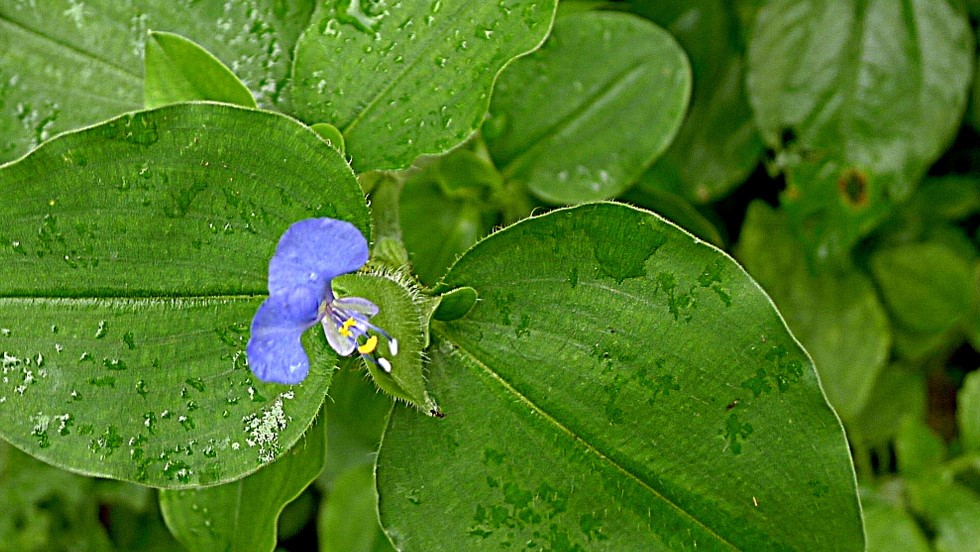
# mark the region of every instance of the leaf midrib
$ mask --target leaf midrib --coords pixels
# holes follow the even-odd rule
[[[624,70],[615,75],[607,82],[565,116],[528,141],[530,145],[512,159],[506,160],[500,169],[500,173],[507,179],[511,179],[514,173],[521,169],[526,163],[528,158],[534,159],[538,151],[550,143],[549,138],[554,137],[566,129],[586,118],[594,108],[605,104],[619,91],[636,80],[645,68],[642,60],[631,64]]]
[[[352,131],[379,102],[383,98],[410,73],[412,69],[418,65],[424,56],[420,54],[405,65],[403,69],[388,82],[355,116],[352,120],[341,129],[343,135],[348,136]],[[417,46],[417,51],[428,53],[428,45],[442,39],[445,35],[438,32],[428,32],[429,39],[421,43]],[[477,5],[466,2],[462,2],[460,8],[451,14],[446,13],[445,20],[449,22],[452,27],[451,22],[459,20],[458,16],[465,8]]]
[[[736,546],[716,532],[678,504],[672,501],[641,478],[598,448],[575,433],[571,429],[520,392],[498,373],[467,349],[445,331],[435,327],[431,330],[441,337],[451,342],[455,347],[455,352],[483,371],[504,388],[506,392],[516,398],[552,425],[560,432],[571,438],[573,442],[578,443],[588,452],[594,454],[602,461],[674,509],[683,517],[699,527],[733,550],[739,550]]]
[[[104,67],[121,76],[135,81],[133,86],[142,87],[142,77],[121,66],[115,64],[108,60],[98,57],[91,52],[80,49],[65,42],[58,40],[39,31],[25,26],[8,18],[4,14],[0,14],[0,27],[6,25],[15,29],[27,35],[33,36],[42,41],[47,42],[63,49],[77,57],[88,59]]]

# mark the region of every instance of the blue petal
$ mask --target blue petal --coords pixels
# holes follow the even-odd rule
[[[309,359],[301,343],[301,337],[304,331],[316,323],[315,310],[312,319],[295,317],[297,310],[290,300],[289,296],[280,295],[271,297],[262,303],[253,319],[251,327],[251,335],[246,351],[249,367],[261,381],[289,384],[299,383],[305,378],[309,370]]]
[[[318,290],[321,299],[333,299],[329,286],[330,280],[339,275],[356,271],[368,261],[368,245],[360,231],[348,222],[326,218],[300,220],[290,226],[281,238],[270,262],[268,283],[270,295],[277,295],[285,291],[303,287],[310,287]]]

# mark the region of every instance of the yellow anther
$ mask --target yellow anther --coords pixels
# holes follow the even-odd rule
[[[351,337],[352,333],[350,328],[356,325],[356,321],[352,318],[348,318],[348,319],[344,321],[342,325],[339,329],[339,333],[344,337]]]
[[[360,354],[371,354],[376,348],[379,341],[377,335],[371,335],[368,339],[363,345],[359,345],[357,349]]]

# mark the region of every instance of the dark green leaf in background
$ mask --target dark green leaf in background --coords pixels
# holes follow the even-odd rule
[[[378,523],[377,504],[377,496],[374,485],[373,466],[366,464],[351,469],[341,474],[336,481],[330,496],[324,503],[317,525],[320,538],[320,552],[381,552],[394,550]]]
[[[777,151],[777,164],[786,171],[789,187],[781,197],[796,231],[803,237],[807,252],[815,261],[839,260],[861,236],[873,228],[890,210],[894,203],[905,198],[954,136],[965,106],[974,63],[974,41],[965,12],[952,0],[861,1],[817,0],[806,2],[779,0],[766,4],[758,14],[750,35],[747,84],[756,122],[767,145]]]
[[[745,64],[733,6],[729,3],[719,2],[692,3],[682,0],[647,2],[642,0],[633,2],[630,9],[664,27],[680,42],[690,60],[693,74],[693,90],[690,109],[676,137],[665,152],[641,178],[639,186],[674,192],[693,202],[703,203],[720,198],[746,179],[758,162],[763,150],[762,142],[756,130],[744,88]]]
[[[935,532],[934,548],[939,552],[980,552],[980,526],[977,522],[980,517],[980,495],[955,482],[938,480],[918,482],[910,486],[910,499],[917,514],[923,518]]]
[[[284,116],[216,104],[183,104],[127,115],[51,141],[23,159],[0,168],[0,201],[6,212],[0,227],[0,259],[6,267],[0,285],[0,344],[3,378],[0,388],[0,434],[11,443],[37,457],[67,469],[163,487],[185,487],[234,480],[271,461],[297,441],[320,408],[336,358],[321,333],[308,332],[304,343],[313,358],[311,374],[301,385],[291,387],[259,383],[249,371],[244,353],[250,321],[266,293],[267,266],[279,238],[291,222],[316,215],[349,220],[369,236],[369,217],[359,186],[344,159],[309,129]]]
[[[493,201],[493,195],[501,190],[502,180],[493,165],[470,150],[460,148],[446,155],[428,161],[426,166],[406,181],[399,199],[399,214],[405,246],[409,253],[413,270],[423,284],[434,285],[457,258],[491,230],[497,219],[498,206]]]
[[[171,552],[177,544],[167,531],[155,508],[154,493],[149,489],[122,482],[97,480],[73,474],[45,464],[0,441],[0,502],[3,506],[3,514],[0,518],[0,552],[44,552],[68,550],[83,552],[110,552],[116,550],[133,550]]]
[[[256,102],[249,91],[228,68],[212,55],[193,42],[177,34],[157,31],[149,31],[145,48],[144,102],[147,109],[183,101],[206,100],[217,101],[255,108]]]
[[[877,376],[887,360],[891,339],[887,314],[878,299],[874,286],[868,277],[854,268],[842,273],[826,271],[815,274],[792,234],[785,216],[761,202],[755,202],[749,206],[739,243],[738,256],[748,270],[772,296],[788,324],[812,356],[831,404],[845,421],[851,421],[864,406]]]
[[[358,362],[350,362],[338,370],[331,385],[327,402],[329,447],[326,466],[320,480],[324,496],[317,522],[318,536],[321,552],[358,552],[362,550],[393,550],[380,526],[377,511],[377,497],[374,487],[373,469],[380,440],[393,401],[377,389]]]
[[[941,243],[915,243],[879,250],[871,259],[870,266],[883,298],[895,320],[898,324],[911,331],[934,334],[942,332],[961,320],[969,311],[974,291],[973,266]]]
[[[892,364],[884,367],[880,372],[859,414],[848,421],[848,428],[849,437],[865,446],[884,446],[896,437],[904,417],[924,418],[926,411],[926,379],[920,372],[900,364]]]
[[[929,542],[917,524],[913,516],[902,507],[889,504],[879,501],[870,501],[862,500],[863,512],[868,542],[867,552],[931,552]]]
[[[307,122],[328,122],[341,130],[358,173],[374,169],[396,169],[406,167],[421,153],[440,153],[462,142],[482,124],[496,75],[512,58],[532,50],[542,42],[551,26],[556,0],[503,0],[499,2],[474,2],[467,0],[405,0],[395,3],[373,0],[330,0],[321,4],[298,44],[291,93],[294,113]]]
[[[322,414],[309,428],[300,441],[275,461],[243,479],[211,487],[181,490],[161,490],[159,499],[162,513],[168,527],[181,544],[190,552],[270,552],[275,549],[277,541],[277,520],[285,505],[294,500],[319,474],[323,468],[326,451],[326,429]]]
[[[494,93],[484,134],[493,159],[506,179],[521,184],[543,200],[553,203],[570,203],[614,197],[624,191],[670,143],[679,128],[690,96],[691,76],[688,60],[677,43],[666,31],[629,13],[587,12],[558,17],[553,32],[541,49],[516,62],[501,75]]]
[[[497,550],[509,546],[577,550],[740,549],[861,550],[863,537],[852,468],[840,423],[826,402],[811,363],[763,292],[730,258],[651,213],[616,204],[593,204],[554,212],[516,224],[487,238],[464,255],[445,277],[445,287],[473,286],[480,300],[464,318],[434,325],[428,388],[445,412],[444,419],[427,418],[403,407],[394,409],[379,453],[377,474],[382,522],[397,547],[406,550]]]
[[[90,0],[66,3],[62,0],[0,2],[0,144],[0,162],[16,158],[59,132],[92,124],[143,106],[143,61],[145,38],[149,29],[175,32],[195,42],[224,62],[245,84],[263,107],[276,105],[289,73],[293,47],[301,31],[308,25],[314,4],[313,0],[283,2],[279,0],[249,0],[237,2],[174,2],[170,0]]]
[[[980,371],[975,371],[966,376],[963,386],[958,395],[958,419],[961,439],[965,450],[974,453],[980,453]]]

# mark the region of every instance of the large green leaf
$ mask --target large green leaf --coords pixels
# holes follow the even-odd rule
[[[292,89],[293,110],[305,121],[331,123],[342,131],[357,171],[405,168],[421,153],[440,153],[463,141],[483,123],[495,75],[513,58],[536,48],[544,40],[552,21],[557,0],[506,0],[499,2],[475,2],[467,0],[404,0],[394,3],[378,0],[331,0],[321,3],[313,22],[298,42]]]
[[[539,51],[517,61],[502,74],[493,97],[484,134],[492,156],[506,179],[524,185],[540,198],[553,203],[569,203],[614,197],[625,190],[668,146],[679,128],[690,96],[691,74],[685,54],[668,32],[634,15],[608,12],[587,12],[558,17],[553,33]]]
[[[892,205],[906,196],[955,135],[965,106],[974,65],[974,42],[966,14],[955,0],[818,0],[807,2],[780,0],[767,3],[758,14],[751,35],[748,54],[748,90],[758,126],[767,144],[778,151],[780,160],[787,172],[788,188],[782,197],[796,229],[804,236],[811,257],[817,260],[840,258],[889,211]]]
[[[887,361],[891,337],[887,315],[869,278],[855,269],[839,273],[828,271],[814,273],[791,232],[786,218],[781,212],[773,210],[760,201],[750,204],[740,238],[738,257],[749,271],[772,296],[791,328],[813,357],[829,400],[843,419],[849,422],[859,413],[868,399],[876,378]]]
[[[149,29],[176,32],[205,47],[239,76],[263,106],[277,104],[290,68],[293,46],[313,11],[314,1],[249,0],[237,2],[174,2],[170,0],[93,0],[65,2],[61,0],[34,0],[0,3],[0,111],[0,161],[12,160],[56,133],[100,121],[143,106],[143,59],[145,38]]]
[[[177,490],[164,490],[160,492],[160,507],[167,525],[178,540],[191,552],[211,552],[215,550],[230,552],[270,552],[275,549],[277,541],[277,520],[285,505],[294,500],[317,476],[323,467],[326,450],[326,432],[322,415],[308,430],[297,444],[273,463],[242,479],[221,485],[197,489]]]
[[[408,409],[394,409],[379,454],[377,474],[382,522],[397,547],[404,550],[498,550],[511,546],[573,550],[742,549],[861,550],[863,538],[852,467],[841,426],[822,394],[813,366],[764,293],[730,258],[651,213],[615,204],[594,204],[554,212],[519,223],[487,238],[462,257],[445,277],[446,287],[473,286],[481,298],[467,316],[450,323],[434,323],[428,388],[445,412],[445,419],[426,418]]]
[[[301,385],[290,387],[257,382],[248,369],[244,352],[251,318],[265,295],[268,261],[282,232],[295,220],[318,215],[352,221],[368,236],[369,218],[359,187],[345,159],[308,128],[280,115],[216,104],[183,104],[130,114],[50,141],[23,159],[0,168],[0,200],[6,212],[0,226],[0,261],[6,266],[0,285],[0,342],[3,378],[0,387],[0,436],[33,455],[63,468],[166,488],[211,484],[237,479],[274,459],[300,437],[321,405],[336,357],[321,334],[307,333],[306,346],[314,358],[310,376]]]
[[[675,139],[664,153],[642,177],[639,185],[682,194],[687,200],[702,203],[719,198],[744,181],[759,161],[764,146],[756,130],[744,88],[745,65],[743,53],[737,43],[737,29],[732,4],[720,2],[704,2],[694,3],[683,0],[649,2],[641,0],[633,3],[631,9],[664,27],[677,39],[690,59],[693,76],[693,89],[691,107]]]

